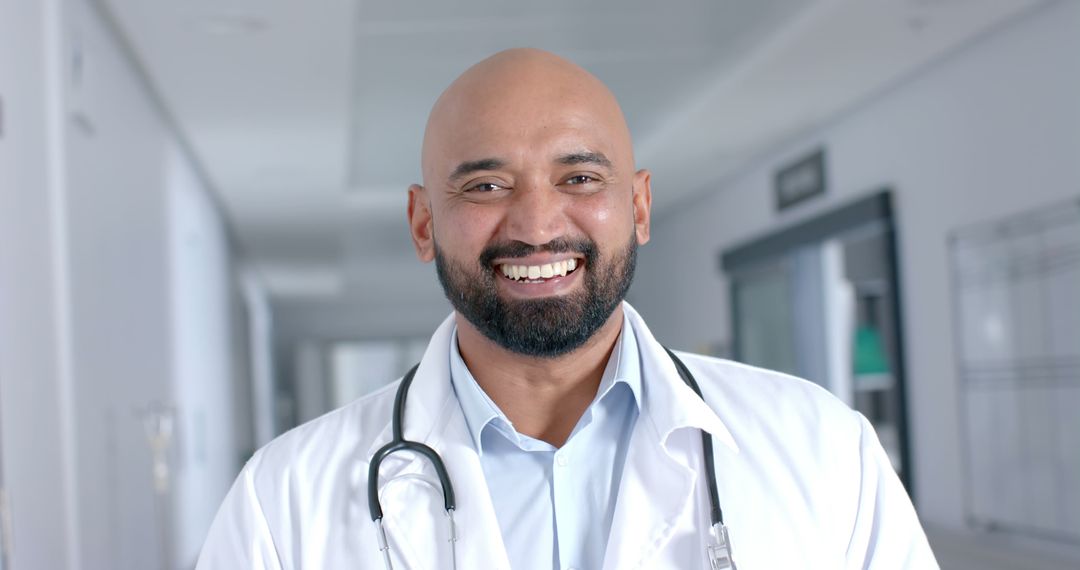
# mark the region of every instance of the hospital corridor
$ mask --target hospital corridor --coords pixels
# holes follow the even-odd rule
[[[571,148],[558,167],[575,169],[543,194],[546,177],[504,180],[498,144],[476,141],[521,86],[477,79],[473,64],[508,52],[505,75],[524,74],[535,61],[568,61],[592,74],[559,91],[570,102],[586,99],[592,75],[611,91],[631,139],[636,242],[627,253],[626,323],[610,360],[639,366],[641,385],[611,391],[635,413],[660,392],[645,347],[652,339],[684,356],[688,352],[763,368],[807,380],[806,389],[863,416],[887,483],[909,498],[939,566],[947,570],[1080,569],[1080,0],[599,0],[533,3],[491,0],[0,0],[0,570],[194,570],[225,496],[255,495],[260,480],[242,470],[260,447],[309,422],[381,390],[386,418],[395,399],[386,388],[451,338],[447,372],[474,438],[486,450],[495,431],[521,427],[509,421],[479,435],[472,413],[501,414],[495,393],[469,403],[458,381],[477,363],[466,350],[471,329],[439,327],[468,298],[450,271],[492,271],[477,280],[460,279],[465,291],[596,282],[614,230],[630,223],[593,210],[606,199],[607,186],[593,195],[597,172],[621,163],[594,148]],[[393,538],[402,530],[371,507],[381,498],[366,445],[346,452],[343,489],[314,489],[316,498],[341,509],[304,522],[343,554],[382,541],[366,555],[425,569]],[[703,514],[715,488],[731,538],[724,555],[702,548],[702,566],[731,556],[740,570],[771,568],[748,544],[771,540],[775,549],[808,568],[841,568],[802,546],[826,547],[826,529],[805,527],[798,542],[740,531],[742,498],[724,438],[687,438],[717,481],[694,479]],[[517,267],[489,248],[457,265],[504,199],[536,210],[508,210],[501,231],[556,230],[551,251],[572,251],[576,219],[601,252],[581,246],[581,257]],[[443,532],[443,511],[457,552],[467,562],[475,489],[457,480],[458,521],[437,480],[424,479],[437,518],[408,531]],[[257,529],[278,550],[249,568],[342,567],[335,554],[287,558],[322,538]],[[439,186],[432,161],[470,145],[496,154],[456,166],[449,183],[483,171],[466,193],[423,203]],[[888,500],[859,497],[871,542],[889,540]],[[565,447],[551,447],[555,486],[575,438],[599,437],[584,430],[607,416],[590,410]],[[560,105],[508,113],[555,133]],[[749,443],[739,436],[752,425],[728,425],[740,457],[754,456],[754,445],[795,445],[794,440]],[[803,481],[776,491],[813,501],[834,491]],[[467,113],[447,86],[465,83],[485,111]],[[775,407],[764,406],[762,424],[782,425],[793,413],[778,395]],[[882,559],[843,568],[933,568],[932,563]],[[799,431],[809,442],[837,434],[825,418]],[[595,570],[555,548],[555,568]],[[408,402],[426,406],[421,369]],[[551,537],[587,524],[560,518]],[[845,464],[844,456],[812,456],[808,462]],[[516,144],[535,131],[502,130]],[[225,515],[216,524],[239,529],[244,523]],[[605,524],[619,529],[618,502]],[[641,562],[640,568],[670,568],[673,562]],[[283,475],[291,486],[303,486],[303,475]],[[417,551],[439,537],[415,538]]]

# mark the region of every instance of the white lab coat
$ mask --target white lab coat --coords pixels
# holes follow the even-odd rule
[[[721,505],[730,531],[734,559],[740,570],[814,568],[924,569],[937,567],[911,504],[868,422],[816,385],[787,376],[713,358],[679,354],[701,384],[708,406],[684,385],[670,359],[629,304],[623,304],[640,345],[644,401],[630,441],[603,569],[707,569],[705,547],[709,526],[699,427],[713,433]],[[198,570],[384,568],[367,502],[368,460],[389,438],[395,384],[288,432],[258,451],[239,475],[215,519],[197,566]],[[409,392],[405,426],[405,438],[425,443],[442,455],[457,495],[458,568],[472,570],[510,568],[480,462],[449,380],[449,351],[453,321],[450,317],[434,333]],[[427,461],[411,454],[394,454],[385,461],[378,478],[394,569],[450,569],[445,513],[434,472]]]

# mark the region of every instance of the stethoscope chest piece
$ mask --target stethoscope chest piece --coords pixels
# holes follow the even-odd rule
[[[729,536],[727,527],[721,523],[717,523],[711,526],[712,541],[706,548],[708,555],[711,570],[737,570],[732,557],[730,537]]]

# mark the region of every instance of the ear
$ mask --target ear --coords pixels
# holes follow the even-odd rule
[[[409,195],[407,213],[411,235],[418,258],[425,263],[434,260],[434,243],[432,218],[429,199],[423,186],[414,184],[409,187]]]
[[[635,172],[633,187],[633,210],[635,229],[638,245],[644,245],[650,240],[651,192],[651,173],[645,169]]]

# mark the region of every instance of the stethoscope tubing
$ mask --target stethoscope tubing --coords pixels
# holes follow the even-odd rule
[[[715,463],[713,453],[713,444],[712,435],[701,429],[703,453],[710,501],[710,518],[713,525],[723,525],[723,513],[720,507],[718,485],[715,473]],[[678,372],[683,381],[704,401],[704,396],[693,375],[681,360],[668,347],[663,347],[675,365]]]
[[[405,407],[408,390],[419,366],[419,364],[413,366],[403,378],[395,396],[392,424],[392,440],[374,453],[369,468],[368,491],[369,510],[373,521],[382,520],[383,512],[378,493],[378,476],[382,461],[388,456],[399,451],[410,451],[423,455],[431,462],[436,472],[443,493],[445,510],[450,512],[456,509],[455,494],[445,465],[438,453],[427,445],[405,439],[403,433]]]
[[[449,524],[449,535],[452,549],[453,567],[456,568],[456,529],[453,516],[456,506],[454,490],[444,463],[438,453],[425,444],[405,439],[403,432],[405,408],[408,391],[419,366],[419,362],[405,374],[396,392],[392,420],[392,440],[373,454],[369,467],[368,482],[368,502],[372,520],[377,526],[379,545],[387,569],[392,569],[389,554],[389,548],[382,520],[384,516],[379,496],[378,476],[381,464],[386,457],[400,451],[411,451],[426,457],[435,469],[443,493],[444,505]],[[710,504],[710,518],[712,525],[714,543],[707,548],[712,568],[735,568],[730,556],[730,541],[720,505],[718,485],[716,477],[712,435],[701,429],[704,460]],[[704,396],[693,375],[682,361],[669,348],[663,347],[675,365],[682,380],[704,401]]]

